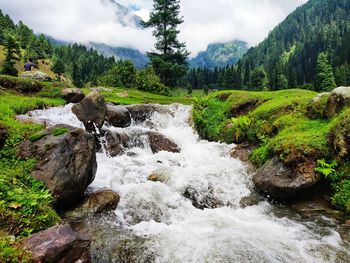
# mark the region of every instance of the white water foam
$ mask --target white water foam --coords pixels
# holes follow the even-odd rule
[[[239,203],[242,198],[250,194],[252,185],[251,178],[241,161],[230,158],[228,152],[234,146],[201,140],[192,128],[189,121],[191,108],[172,104],[168,109],[170,113],[154,113],[147,122],[124,129],[122,130],[131,136],[137,136],[138,131],[157,131],[176,142],[181,149],[180,153],[159,152],[153,155],[146,138],[141,138],[143,147],[135,147],[127,150],[126,154],[112,158],[103,153],[97,154],[98,168],[95,181],[90,186],[95,189],[110,188],[120,194],[121,200],[115,212],[118,219],[118,226],[130,230],[137,235],[148,237],[153,241],[151,250],[155,252],[155,262],[163,263],[174,262],[281,262],[346,262],[349,257],[349,245],[345,245],[338,232],[333,228],[326,226],[320,231],[317,223],[291,220],[285,217],[279,218],[273,212],[274,206],[265,201],[246,208],[241,208]],[[204,190],[212,187],[214,194],[225,206],[220,208],[199,210],[193,206],[191,200],[184,197],[183,193],[188,186]],[[62,108],[31,112],[34,118],[46,119],[50,124],[64,124],[83,127],[72,113],[69,105]],[[167,179],[164,183],[147,181],[148,176],[153,173],[161,174]]]

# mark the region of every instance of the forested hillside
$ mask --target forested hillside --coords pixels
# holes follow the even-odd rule
[[[79,87],[90,82],[93,84],[97,84],[97,78],[111,68],[115,63],[114,58],[106,58],[93,49],[89,49],[82,45],[75,44],[66,46],[53,46],[50,41],[43,35],[36,36],[33,31],[21,22],[16,25],[8,15],[4,15],[0,10],[0,42],[3,58],[6,53],[6,57],[2,64],[2,73],[12,75],[17,75],[26,60],[32,58],[34,62],[47,64],[49,71],[50,67],[57,75],[64,75],[71,80],[75,85]]]
[[[258,69],[266,71],[269,79],[269,85],[272,90],[285,88],[285,84],[289,87],[301,86],[305,84],[310,84],[314,85],[316,90],[320,90],[317,84],[317,63],[318,57],[321,52],[326,52],[329,60],[333,68],[337,85],[350,85],[349,71],[350,53],[350,1],[346,0],[311,0],[291,14],[269,34],[268,38],[256,47],[250,49],[244,57],[239,62],[236,72],[236,87],[248,89],[252,88],[252,74]],[[287,83],[283,84],[279,79],[286,77]]]
[[[270,33],[268,37],[256,47],[251,48],[240,60],[237,65],[219,69],[208,70],[203,68],[189,71],[187,75],[182,81],[193,88],[206,85],[211,88],[230,89],[263,90],[275,90],[299,87],[319,91],[325,91],[330,90],[336,86],[350,85],[350,0],[311,0],[304,5],[298,8]]]
[[[236,40],[231,42],[225,43],[218,43],[209,45],[206,51],[201,52],[194,58],[189,61],[190,66],[196,68],[206,68],[211,69],[220,68],[233,65],[237,63],[242,56],[247,52],[247,43],[243,41]]]

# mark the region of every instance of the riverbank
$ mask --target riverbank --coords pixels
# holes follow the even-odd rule
[[[71,88],[66,84],[59,82],[43,82],[7,76],[0,76],[0,196],[0,262],[9,259],[20,262],[30,261],[30,255],[21,250],[18,244],[23,238],[54,225],[61,221],[53,207],[53,199],[51,193],[41,184],[29,176],[38,161],[32,158],[22,160],[17,156],[16,148],[24,139],[33,138],[43,130],[44,126],[33,120],[20,121],[16,119],[16,115],[23,114],[32,110],[64,105],[66,101],[62,100],[61,91],[65,88]],[[108,103],[123,104],[154,103],[166,104],[177,103],[191,104],[193,98],[183,92],[179,92],[173,96],[165,96],[144,92],[114,88],[99,88],[104,95]],[[90,89],[85,89],[84,93],[89,93]]]
[[[315,92],[304,90],[282,90],[284,91],[266,92],[223,91],[210,94],[208,97],[195,101],[193,112],[194,123],[200,135],[206,139],[231,143],[250,143],[255,148],[250,155],[250,161],[260,169],[254,183],[267,195],[283,200],[299,197],[321,181],[328,180],[332,185],[332,203],[336,208],[346,212],[350,211],[350,186],[348,161],[349,156],[348,151],[349,146],[347,136],[350,124],[349,119],[350,110],[347,106],[334,110],[338,105],[330,105],[330,100],[336,95],[328,94],[319,95]],[[289,172],[277,177],[268,176],[274,172],[274,167],[277,175],[281,168]],[[300,189],[295,189],[295,185],[300,182]]]

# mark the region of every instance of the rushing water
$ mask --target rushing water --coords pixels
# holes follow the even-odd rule
[[[95,262],[184,262],[308,262],[350,262],[349,229],[339,227],[333,220],[320,216],[313,219],[304,219],[296,215],[286,207],[273,205],[263,199],[255,205],[244,208],[240,206],[241,199],[250,195],[253,190],[251,177],[246,168],[240,161],[229,157],[229,151],[234,146],[201,140],[191,126],[189,121],[191,108],[178,105],[165,106],[167,113],[154,113],[146,122],[139,124],[133,123],[131,127],[125,129],[107,128],[114,132],[122,131],[128,134],[134,142],[124,155],[111,158],[104,152],[97,154],[98,168],[95,181],[91,185],[91,189],[110,188],[120,194],[121,200],[114,214],[87,223],[94,238],[94,247],[99,246],[94,255]],[[64,107],[32,112],[31,117],[44,120],[49,124],[67,124],[78,127],[83,126],[71,112],[71,104]],[[153,155],[144,132],[150,130],[160,132],[177,143],[181,149],[180,153],[161,152]],[[184,197],[184,192],[189,186],[204,194],[208,192],[223,204],[221,208],[200,210],[193,206],[191,200]],[[155,173],[161,175],[163,182],[152,182],[147,180],[148,176]]]

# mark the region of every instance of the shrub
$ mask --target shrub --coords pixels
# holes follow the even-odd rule
[[[136,76],[135,87],[140,90],[152,92],[164,95],[169,95],[169,89],[163,84],[161,82],[160,78],[155,74],[154,70],[150,67],[145,69],[144,69],[137,72]]]

